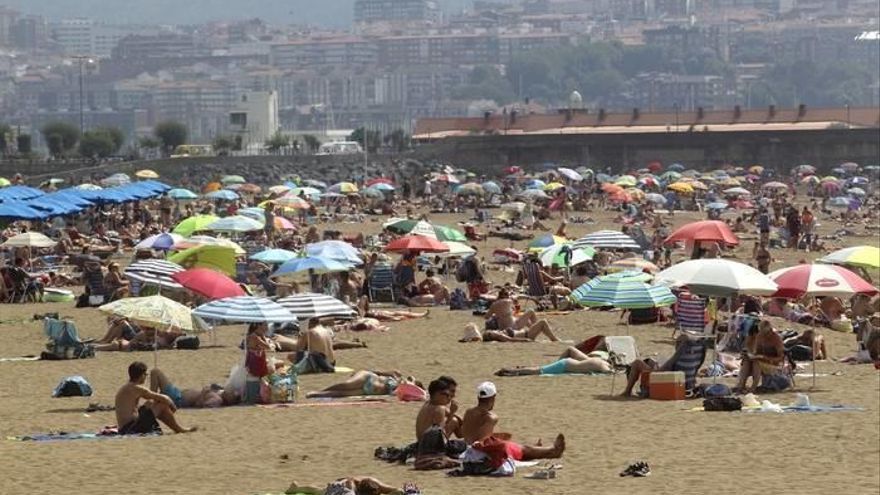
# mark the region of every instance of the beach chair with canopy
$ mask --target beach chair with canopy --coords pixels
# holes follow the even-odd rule
[[[90,344],[81,340],[74,322],[64,319],[44,318],[44,333],[50,339],[46,346],[46,350],[41,355],[41,359],[56,360],[92,358],[95,354],[94,347]]]

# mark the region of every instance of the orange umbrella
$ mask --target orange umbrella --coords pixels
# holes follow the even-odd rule
[[[203,193],[208,193],[220,190],[224,186],[218,182],[211,182],[206,185],[202,190]]]
[[[604,183],[601,187],[602,191],[607,192],[605,193],[612,194],[624,191],[623,187],[613,183]]]

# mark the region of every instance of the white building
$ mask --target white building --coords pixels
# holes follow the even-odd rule
[[[52,26],[52,34],[54,39],[62,48],[66,54],[88,56],[98,59],[110,57],[112,51],[123,37],[135,34],[148,34],[155,33],[157,29],[142,26],[128,25],[117,25],[97,23],[90,18],[75,18],[62,20]]]
[[[274,91],[249,91],[241,93],[233,104],[229,114],[229,128],[231,132],[242,136],[242,141],[245,146],[249,144],[262,144],[280,130],[278,111],[278,94]]]

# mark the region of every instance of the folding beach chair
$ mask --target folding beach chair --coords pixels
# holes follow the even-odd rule
[[[696,382],[697,372],[705,360],[707,351],[706,339],[702,337],[692,337],[688,336],[672,367],[672,371],[680,371],[684,373],[685,377],[685,390],[690,391],[696,387]]]
[[[71,359],[81,359],[94,357],[95,353],[94,348],[91,344],[82,341],[78,335],[78,331],[74,323],[68,320],[61,320],[47,317],[44,321],[44,333],[50,339],[46,346],[46,351],[41,354],[42,359],[56,360]]]
[[[540,264],[537,260],[531,259],[526,259],[521,266],[524,280],[523,281],[526,286],[526,294],[531,298],[540,299],[548,297],[548,293],[544,284],[542,275],[540,274],[541,268]]]
[[[709,323],[707,315],[707,301],[686,291],[684,291],[678,294],[675,306],[675,317],[676,323],[673,337],[676,331],[684,331],[690,334],[703,335],[709,334]]]
[[[368,281],[369,297],[371,301],[378,301],[378,294],[388,293],[389,297],[387,302],[392,302],[396,301],[396,294],[393,269],[391,265],[387,263],[377,263],[374,267]]]

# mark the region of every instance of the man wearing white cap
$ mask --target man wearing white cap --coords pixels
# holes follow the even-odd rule
[[[461,432],[466,442],[470,445],[476,443],[485,444],[490,442],[494,444],[503,444],[505,456],[515,460],[529,460],[551,458],[560,458],[565,449],[565,440],[563,435],[559,434],[551,447],[521,445],[510,441],[511,435],[507,433],[496,433],[494,429],[498,421],[498,417],[493,411],[497,390],[495,383],[487,381],[480,384],[477,388],[477,394],[478,402],[476,406],[467,410],[462,421]]]

